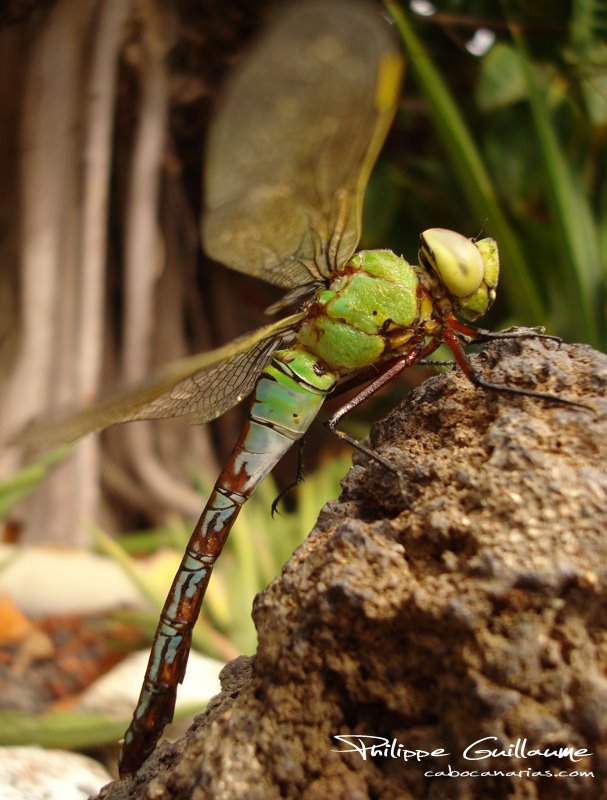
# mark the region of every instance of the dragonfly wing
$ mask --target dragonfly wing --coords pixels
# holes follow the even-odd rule
[[[137,420],[186,416],[190,422],[204,422],[218,417],[249,394],[270,355],[304,317],[304,313],[298,313],[247,334],[216,350],[184,358],[168,364],[144,382],[129,389],[109,396],[90,408],[30,427],[19,438],[19,442],[39,445],[73,441],[90,432],[101,430],[114,424]]]
[[[206,181],[206,213],[203,220],[203,240],[209,255],[233,268],[286,288],[325,278],[352,256],[360,238],[363,196],[369,176],[387,132],[396,107],[402,72],[402,58],[388,26],[375,8],[349,0],[313,1],[292,6],[258,41],[242,69],[236,71],[228,83],[209,136]]]

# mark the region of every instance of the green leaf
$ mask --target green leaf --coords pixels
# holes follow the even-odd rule
[[[66,458],[73,448],[72,446],[61,446],[45,453],[34,461],[24,466],[8,480],[0,481],[0,518],[4,517],[14,506],[32,492],[41,481],[45,479],[52,468]]]
[[[50,748],[80,749],[115,743],[122,738],[131,716],[114,716],[98,713],[66,711],[53,711],[42,714],[32,714],[24,712],[5,711],[0,713],[0,746],[35,745]],[[174,719],[186,718],[201,711],[200,703],[181,705],[176,708]]]
[[[505,43],[497,43],[481,61],[481,70],[479,82],[477,88],[477,100],[480,110],[487,112],[492,111],[510,105],[527,97],[527,87],[519,55],[513,47]]]
[[[586,341],[597,346],[600,340],[596,299],[598,295],[601,277],[601,258],[598,237],[591,206],[580,174],[575,172],[559,139],[549,112],[546,94],[540,88],[523,38],[519,30],[513,25],[512,35],[516,45],[527,84],[529,101],[536,135],[540,144],[540,154],[546,175],[546,189],[553,217],[554,233],[561,243],[559,251],[564,283],[559,289],[572,313],[580,317],[584,325],[583,336]]]

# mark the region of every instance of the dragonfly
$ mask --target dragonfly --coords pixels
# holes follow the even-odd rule
[[[287,290],[285,298],[269,310],[274,313],[295,306],[299,309],[216,350],[174,361],[143,382],[52,424],[52,439],[69,441],[114,424],[135,420],[182,416],[194,424],[213,420],[251,394],[247,420],[191,536],[160,617],[138,703],[123,742],[119,764],[121,776],[135,772],[154,749],[166,724],[173,718],[178,683],[183,680],[195,624],[215,562],[242,507],[259,484],[294,443],[301,440],[328,396],[357,384],[365,387],[326,421],[328,429],[392,471],[395,466],[337,428],[342,418],[403,370],[446,343],[463,373],[477,386],[552,400],[553,396],[489,382],[475,372],[462,347],[498,335],[469,326],[493,304],[499,275],[499,253],[494,239],[471,240],[453,231],[433,227],[421,235],[417,266],[388,250],[355,251],[361,235],[362,205],[368,179],[396,112],[403,70],[403,56],[389,26],[376,7],[351,0],[312,0],[282,10],[229,78],[210,132],[206,156],[206,206],[201,237],[207,253],[218,262]]]

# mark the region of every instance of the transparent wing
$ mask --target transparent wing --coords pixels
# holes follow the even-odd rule
[[[122,392],[110,396],[88,409],[31,426],[19,438],[19,442],[39,445],[72,441],[89,432],[101,430],[113,424],[136,420],[185,416],[192,422],[204,422],[218,417],[249,394],[270,355],[305,316],[299,313],[259,329],[215,350],[189,357],[170,363],[146,381]]]
[[[203,221],[203,239],[208,255],[239,271],[253,274],[281,287],[289,287],[324,278],[351,257],[360,239],[363,196],[368,179],[395,111],[402,72],[402,58],[388,26],[376,7],[348,0],[315,0],[291,6],[265,33],[228,82],[207,144],[206,211]]]

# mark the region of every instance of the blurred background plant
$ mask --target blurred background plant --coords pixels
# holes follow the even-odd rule
[[[499,304],[494,317],[520,324],[541,324],[562,337],[605,347],[605,285],[607,277],[607,186],[606,179],[607,89],[607,3],[592,0],[532,4],[502,2],[500,17],[495,16],[497,4],[452,3],[426,18],[424,29],[394,1],[386,0],[404,41],[414,79],[433,134],[427,161],[419,158],[422,141],[416,151],[405,148],[399,166],[407,181],[410,215],[419,204],[418,183],[426,186],[420,227],[424,227],[433,198],[442,198],[434,213],[449,227],[493,236],[498,240],[503,261]],[[445,32],[452,34],[438,46],[436,42]],[[428,12],[428,4],[415,4]]]
[[[0,149],[4,178],[0,192],[0,328],[1,438],[10,438],[30,417],[89,401],[103,388],[138,379],[164,361],[217,346],[264,322],[263,310],[278,297],[275,289],[207,261],[199,241],[205,132],[223,79],[274,4],[252,0],[193,3],[60,0],[5,4],[0,31],[1,110]],[[367,193],[363,247],[389,247],[415,260],[419,230],[434,226],[451,227],[471,236],[492,235],[499,241],[503,263],[499,299],[483,326],[544,325],[551,333],[604,348],[607,265],[607,3],[603,0],[540,0],[534,3],[461,0],[386,2],[406,51],[408,69],[400,109]],[[149,552],[168,539],[177,552],[239,430],[243,411],[236,409],[208,427],[188,428],[172,422],[131,424],[85,440],[23,504],[22,498],[52,464],[10,447],[3,456],[2,510],[6,540],[92,546],[90,519],[107,531],[147,530],[122,542]],[[267,483],[243,514],[217,567],[198,644],[223,657],[255,650],[250,598],[265,586],[312,526],[323,501],[337,495],[345,466],[338,447],[321,429],[309,437],[307,482],[289,499],[278,522],[267,518],[276,487]],[[414,370],[353,423],[357,434],[426,373]],[[278,488],[289,484],[296,471],[293,453],[277,473]],[[209,623],[219,638],[204,634]],[[154,624],[140,622],[151,636]]]

